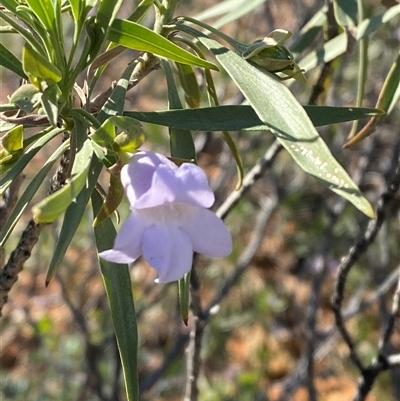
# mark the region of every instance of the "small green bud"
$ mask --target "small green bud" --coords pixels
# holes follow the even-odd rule
[[[258,40],[247,46],[246,50],[242,54],[243,58],[263,68],[270,73],[275,73],[279,72],[287,75],[287,77],[281,79],[294,78],[301,82],[305,83],[305,78],[301,70],[295,62],[293,54],[282,44],[292,35],[289,31],[278,29],[271,32],[262,40]]]

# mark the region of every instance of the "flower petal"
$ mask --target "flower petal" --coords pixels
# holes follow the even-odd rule
[[[166,165],[173,171],[177,169],[176,165],[170,161],[163,155],[147,151],[142,151],[133,155],[129,163],[122,168],[121,173],[121,181],[125,189],[125,191],[131,205],[132,207],[138,198],[139,198],[150,189],[152,182],[152,178],[155,171],[160,164]]]
[[[132,210],[131,214],[128,216],[117,235],[113,249],[101,252],[99,256],[106,260],[118,263],[130,263],[137,259],[142,253],[142,238],[147,226],[146,220],[142,217],[138,211]]]
[[[163,164],[159,165],[154,172],[152,179],[151,187],[132,205],[137,208],[148,208],[174,202],[187,203],[198,206],[209,207],[214,203],[214,195],[208,183],[207,177],[201,168],[191,163],[183,163],[176,171],[172,169],[167,165]]]
[[[232,240],[231,235],[221,219],[212,212],[206,209],[199,208],[197,213],[191,217],[180,222],[180,226],[188,235],[193,245],[193,251],[198,252],[213,257],[223,257],[229,255],[232,250]]]
[[[131,258],[131,257],[120,251],[117,251],[113,249],[111,249],[99,253],[99,256],[103,259],[107,261],[116,263],[120,264],[124,264],[133,262],[135,260]]]
[[[180,192],[180,188],[179,183],[175,176],[175,172],[169,166],[161,164],[156,169],[154,172],[150,188],[135,202],[133,206],[138,209],[143,208],[149,208],[163,205],[166,203],[171,203],[175,201],[178,193]]]
[[[156,282],[161,283],[169,282],[178,280],[191,269],[193,254],[191,242],[189,238],[179,227],[173,225],[163,226],[155,225],[148,228],[144,234],[143,239],[143,256],[149,264],[157,270],[159,276]]]
[[[209,185],[207,177],[203,170],[196,165],[189,163],[184,163],[177,169],[176,176],[180,182],[180,188],[181,190],[178,194],[177,201],[189,203],[207,208],[212,206],[215,200],[214,194]]]

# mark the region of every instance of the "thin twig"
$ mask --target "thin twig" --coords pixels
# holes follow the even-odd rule
[[[35,244],[37,243],[40,233],[45,226],[45,224],[37,224],[31,219],[22,234],[17,246],[13,252],[12,252],[8,261],[0,273],[0,318],[2,315],[2,310],[4,305],[7,301],[9,292],[18,278],[18,274],[22,271],[24,263],[28,260],[31,255],[32,250]]]
[[[230,275],[225,281],[223,286],[218,291],[214,298],[210,301],[204,310],[204,314],[208,318],[213,314],[213,310],[217,307],[228,294],[231,289],[245,271],[258,249],[264,233],[265,227],[273,211],[276,207],[278,203],[278,198],[274,196],[275,197],[269,197],[262,201],[262,205],[257,218],[251,240],[250,241],[238,259],[232,273]]]
[[[356,396],[355,400],[363,400],[368,393],[379,372],[388,367],[380,357],[371,365],[367,368],[365,368],[357,351],[353,340],[349,332],[345,326],[342,311],[341,311],[344,298],[344,291],[348,275],[351,269],[354,264],[368,248],[374,240],[380,228],[385,220],[388,207],[395,195],[400,185],[400,157],[398,152],[390,171],[394,171],[385,191],[380,198],[377,209],[377,216],[376,220],[371,220],[365,233],[350,250],[348,254],[339,267],[339,273],[335,288],[333,300],[333,309],[336,321],[336,325],[348,347],[350,352],[350,358],[360,371],[364,384],[360,385],[364,390]]]
[[[5,225],[8,218],[11,212],[18,200],[18,196],[20,188],[24,178],[23,174],[17,176],[10,185],[9,189],[4,193],[3,198],[3,203],[0,209],[0,230],[2,230]],[[4,248],[0,248],[0,265],[3,266],[5,262],[5,253]]]
[[[19,273],[21,272],[25,263],[31,255],[32,250],[39,238],[40,233],[47,224],[37,223],[32,219],[31,219],[24,230],[16,247],[11,254],[9,259],[0,272],[0,316],[1,318],[3,308],[8,299],[8,294],[18,278]],[[64,154],[61,160],[60,166],[51,181],[49,193],[55,192],[63,186],[67,177],[67,173],[64,172],[69,170],[69,159],[67,154]],[[63,140],[67,140],[67,136],[65,133]]]
[[[220,218],[224,219],[233,208],[243,197],[256,182],[272,164],[279,153],[283,148],[276,139],[270,146],[265,154],[262,159],[257,162],[257,163],[244,178],[242,186],[239,190],[233,192],[229,195],[225,201],[218,209],[216,213]]]

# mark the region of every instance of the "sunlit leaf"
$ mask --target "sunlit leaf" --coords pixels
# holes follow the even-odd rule
[[[38,79],[48,79],[54,82],[58,82],[62,79],[62,75],[59,69],[47,59],[35,50],[34,50],[32,46],[26,43],[23,49],[22,56],[22,62],[24,71],[28,76],[32,83],[36,85]]]
[[[47,223],[52,222],[60,216],[76,198],[85,185],[89,170],[90,164],[92,158],[93,150],[90,139],[87,139],[83,147],[76,155],[71,174],[71,177],[65,185],[61,189],[47,197],[32,208],[33,217],[37,223]]]
[[[91,28],[94,32],[94,37],[92,43],[92,47],[90,51],[90,61],[97,57],[98,53],[107,37],[110,27],[123,1],[121,0],[104,0],[99,2],[99,6],[96,14],[93,26]]]
[[[383,13],[379,14],[367,19],[363,20],[358,27],[357,32],[357,40],[362,38],[373,33],[390,20],[400,14],[400,4],[392,7]]]
[[[23,127],[22,125],[18,125],[10,130],[8,133],[1,138],[1,143],[3,147],[7,152],[11,153],[16,152],[23,149],[23,138],[24,140],[23,131]]]
[[[47,129],[37,135],[44,135],[39,139],[20,157],[18,161],[12,169],[8,170],[5,174],[1,179],[0,188],[0,195],[1,197],[11,184],[14,179],[19,175],[32,159],[36,154],[37,152],[43,148],[43,146],[56,136],[65,130],[65,128],[57,128],[53,129]]]
[[[357,14],[358,10],[357,0],[334,0],[333,4],[334,6],[334,11],[336,20],[340,26],[344,27],[351,26],[356,26],[358,22],[357,18]]]
[[[297,101],[287,87],[280,82],[273,76],[259,70],[245,61],[242,57],[222,46],[217,42],[206,37],[199,37],[200,41],[211,51],[226,70],[247,99],[265,125],[267,125],[297,163],[304,171],[312,175],[325,186],[348,200],[361,211],[371,218],[375,216],[373,208],[347,173],[332,155],[329,149],[318,133],[302,107]]]
[[[55,28],[56,23],[55,22],[55,11],[53,3],[51,0],[25,0],[29,6],[35,13],[41,22],[42,22],[43,26],[49,30],[49,33],[54,35],[56,33]]]
[[[321,49],[308,53],[298,64],[301,69],[308,71],[323,63],[326,63],[334,59],[344,53],[347,49],[347,33],[342,33],[325,43]]]
[[[134,49],[149,52],[154,54],[183,64],[196,65],[196,66],[218,70],[218,68],[213,64],[196,56],[189,52],[181,48],[157,33],[143,26],[131,21],[116,19],[112,25],[108,35],[108,39],[121,45]]]
[[[71,203],[65,213],[62,225],[54,252],[51,260],[49,266],[46,278],[46,284],[47,286],[53,277],[69,246],[79,226],[82,222],[82,219],[98,178],[103,167],[103,164],[98,161],[96,157],[93,157],[89,170],[86,185],[77,197],[75,201]]]
[[[222,15],[222,17],[214,22],[213,25],[216,29],[230,22],[234,21],[247,14],[254,9],[266,1],[264,0],[227,0],[225,1],[221,1],[210,7],[206,10],[195,16],[194,18],[198,20],[204,20]]]
[[[69,145],[69,141],[65,141],[57,150],[55,150],[40,170],[35,175],[28,185],[21,194],[3,227],[1,227],[0,238],[0,247],[3,247],[18,221],[31,200],[36,193],[42,183],[46,178],[51,170],[52,167],[58,158],[62,155]]]

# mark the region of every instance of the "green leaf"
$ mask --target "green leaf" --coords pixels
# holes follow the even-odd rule
[[[185,129],[170,127],[169,131],[171,156],[177,158],[196,161],[196,155],[194,143],[191,132]],[[170,109],[182,109],[182,105],[175,84],[170,66],[168,62],[162,59],[161,63],[165,73],[167,82],[169,106]]]
[[[148,112],[127,111],[123,114],[144,122],[194,131],[237,131],[241,130],[252,131],[269,130],[269,127],[263,123],[251,106],[245,105],[225,105],[222,106],[192,109],[171,110]],[[319,106],[303,106],[314,126],[321,126],[355,120],[383,114],[381,110],[370,108],[359,108]]]
[[[169,129],[171,157],[196,161],[196,153],[194,143],[191,132],[188,130],[170,127]],[[165,60],[160,60],[165,73],[167,82],[169,106],[170,109],[182,109],[182,106],[175,83],[169,62]],[[187,325],[189,311],[190,284],[187,280],[188,276],[190,279],[190,273],[186,273],[184,277],[179,280],[179,300],[181,316],[186,325]]]
[[[57,64],[57,66],[64,72],[65,58],[65,54],[63,48],[63,41],[61,17],[60,6],[60,0],[27,0],[28,6],[30,6],[25,8],[20,6],[17,10],[21,15],[24,10],[27,16],[30,16],[32,22],[30,24],[35,31],[45,44],[48,54],[53,63]]]
[[[44,109],[47,117],[49,121],[52,126],[57,126],[58,118],[59,113],[58,98],[61,93],[57,85],[51,85],[44,90],[41,98],[41,102]]]
[[[113,23],[109,32],[108,39],[111,41],[136,50],[146,51],[165,58],[184,64],[195,65],[200,67],[218,70],[218,68],[213,64],[196,56],[176,45],[162,36],[147,28],[132,21],[116,19]]]
[[[294,53],[300,53],[306,49],[307,47],[311,45],[316,37],[322,30],[327,18],[327,7],[323,6],[304,26],[299,33],[295,35],[294,43],[290,46],[290,50]]]
[[[47,59],[35,50],[34,50],[32,46],[26,43],[23,49],[22,54],[22,62],[24,71],[34,85],[38,86],[38,80],[46,79],[50,80],[54,82],[58,82],[62,79],[62,75],[59,69]]]
[[[126,392],[128,401],[139,401],[138,371],[138,360],[137,355],[138,343],[138,339],[136,317],[130,275],[128,266],[109,262],[100,258],[100,266],[110,306],[113,323],[123,369]],[[108,219],[94,228],[96,245],[99,252],[109,249],[113,247],[116,234],[115,229],[110,219]],[[92,197],[93,212],[94,216],[98,215],[102,202],[100,195],[95,190]]]
[[[50,223],[57,219],[69,206],[73,202],[84,187],[86,182],[93,153],[93,148],[90,139],[87,139],[82,148],[76,155],[71,174],[71,177],[65,185],[61,189],[47,197],[33,207],[32,210],[34,220],[38,223]]]
[[[129,16],[128,20],[138,23],[142,20],[154,2],[156,0],[142,0],[138,5],[132,14]]]
[[[192,108],[198,108],[200,105],[200,91],[195,72],[192,66],[186,64],[176,63],[176,66],[178,74],[179,80],[184,91],[186,103]]]
[[[56,160],[62,155],[69,145],[69,141],[65,141],[56,151],[54,151],[50,157],[24,190],[15,205],[3,227],[1,227],[0,244],[0,248],[4,246],[6,242],[20,218],[22,214],[37,191],[39,187],[46,178]]]
[[[0,18],[1,18],[5,21],[17,32],[32,46],[39,52],[42,48],[42,45],[28,29],[24,28],[20,21],[17,21],[12,18],[11,18],[9,14],[1,10],[1,7],[0,9]],[[18,12],[17,11],[14,13],[18,15]]]
[[[385,12],[383,13],[364,20],[359,24],[357,31],[357,35],[356,39],[359,40],[364,37],[373,33],[390,20],[400,14],[400,4],[394,6],[390,8]]]
[[[16,14],[16,10],[19,5],[18,1],[14,0],[2,0],[1,3],[4,6],[10,11],[15,14]]]
[[[191,272],[187,272],[182,279],[180,279],[178,283],[179,287],[179,297],[180,313],[183,321],[186,326],[188,325],[189,314],[190,302],[190,280]]]
[[[340,26],[345,27],[351,26],[355,26],[358,24],[357,13],[358,9],[357,0],[334,0],[334,11],[336,20]]]
[[[334,192],[347,199],[362,212],[371,218],[375,216],[373,208],[347,173],[332,155],[329,149],[318,133],[302,107],[297,101],[287,87],[270,74],[259,70],[245,61],[242,57],[224,47],[217,42],[206,37],[198,37],[200,41],[211,51],[222,65],[255,110],[258,116],[277,138],[300,167],[306,172],[312,175],[324,185]]]
[[[109,120],[118,128],[122,130],[115,138],[113,142],[113,146],[116,151],[127,152],[134,152],[145,142],[145,137],[142,126],[138,121],[129,117],[123,116],[112,116]]]
[[[123,114],[124,107],[125,103],[126,92],[129,84],[129,80],[133,71],[135,67],[135,63],[130,63],[132,64],[128,65],[113,91],[103,106],[97,117],[98,121],[102,123],[109,117]]]
[[[103,0],[99,2],[99,6],[96,15],[93,27],[95,37],[90,52],[90,61],[92,61],[98,54],[106,39],[111,25],[123,1],[124,0]]]
[[[112,215],[117,209],[123,198],[124,194],[124,189],[122,184],[120,178],[112,174],[110,176],[110,181],[109,190],[105,199],[99,212],[94,220],[93,225],[94,227],[101,223],[106,219]]]
[[[36,86],[32,84],[24,84],[18,88],[10,97],[10,102],[19,108],[27,113],[32,112],[36,104],[40,101],[42,94]]]
[[[340,55],[346,52],[347,48],[347,33],[342,33],[325,43],[321,49],[308,53],[298,64],[301,69],[308,71],[323,63],[327,63]]]
[[[244,15],[245,15],[266,1],[264,0],[226,0],[228,1],[219,2],[193,18],[200,20],[204,20],[212,18],[222,15],[224,16],[213,23],[214,28],[218,28],[230,22],[235,21]]]
[[[51,0],[25,0],[29,6],[34,12],[42,23],[44,27],[48,30],[50,35],[52,34],[56,34],[55,23],[55,11],[53,3]]]
[[[86,1],[78,0],[70,0],[69,2],[71,6],[71,9],[73,17],[75,21],[75,22],[79,24],[81,12],[85,5]]]
[[[376,105],[388,114],[392,111],[400,96],[400,53],[392,66],[386,78]],[[356,144],[370,135],[374,132],[376,127],[384,115],[373,116],[370,120],[355,136],[351,137],[347,143],[342,147],[348,148]]]
[[[16,152],[23,149],[23,141],[24,137],[23,132],[23,126],[21,125],[17,125],[17,126],[13,128],[5,135],[1,138],[1,143],[3,147],[7,152],[11,153]]]
[[[390,70],[386,78],[377,103],[377,107],[383,110],[388,114],[392,111],[400,96],[400,53],[399,53]]]
[[[48,270],[46,278],[46,287],[52,278],[53,278],[59,264],[62,260],[69,245],[75,233],[82,221],[83,216],[103,166],[103,164],[95,157],[93,157],[89,170],[88,177],[86,185],[76,198],[75,202],[71,203],[65,213],[62,226],[59,235],[58,239]]]
[[[101,146],[106,146],[111,145],[114,140],[116,135],[115,130],[115,126],[110,120],[110,118],[107,118],[101,125],[93,134],[90,134],[90,138],[97,144]]]
[[[51,129],[46,129],[40,134],[44,135],[39,139],[21,156],[16,164],[9,170],[6,173],[2,178],[0,184],[0,195],[1,197],[11,184],[14,179],[18,176],[29,163],[39,150],[43,149],[43,146],[60,133],[66,129],[64,128],[53,128]]]
[[[12,71],[21,77],[25,79],[27,79],[27,77],[22,68],[22,64],[20,60],[1,43],[0,44],[0,65]]]

